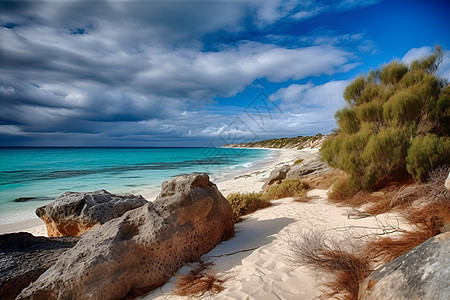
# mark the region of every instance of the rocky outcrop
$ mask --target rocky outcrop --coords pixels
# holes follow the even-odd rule
[[[305,175],[311,175],[327,173],[332,171],[333,169],[329,167],[326,163],[321,160],[321,157],[319,152],[312,154],[301,163],[297,165],[292,166],[286,175],[286,179],[297,179]]]
[[[212,249],[221,241],[234,236],[233,213],[231,207],[206,174],[193,173],[189,175],[182,175],[163,183],[161,193],[154,202],[150,202],[140,208],[129,211],[122,216],[94,228],[85,234],[74,248],[62,255],[55,265],[23,291],[17,299],[121,299],[129,294],[145,292],[164,284],[184,263],[196,260]]]
[[[281,183],[282,180],[286,178],[286,174],[290,169],[291,167],[288,165],[283,165],[283,166],[275,168],[270,174],[269,178],[266,182],[263,187],[263,190],[265,190],[267,186],[271,185],[275,183]]]
[[[148,202],[141,196],[136,196],[132,195],[122,196],[114,195],[104,190],[83,193],[81,192],[66,192],[52,202],[45,206],[41,207],[36,210],[36,214],[45,222],[47,229],[48,237],[55,237],[67,235],[76,236],[84,233],[99,224],[103,224],[108,221],[122,215],[127,211],[144,205]]]
[[[48,238],[42,237],[35,237],[28,233],[14,233],[10,234],[0,235],[0,299],[7,300],[16,298],[25,287],[35,280],[51,266],[56,262],[60,255],[75,245],[79,238],[73,237]]]
[[[431,238],[417,247],[392,261],[387,263],[379,268],[363,281],[360,287],[359,294],[359,299],[363,300],[388,299],[408,300],[413,299],[443,300],[450,299],[450,272],[449,268],[450,262],[450,232],[447,232]]]

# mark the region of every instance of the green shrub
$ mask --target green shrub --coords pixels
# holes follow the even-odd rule
[[[266,193],[263,194],[262,199],[269,200],[282,199],[280,198],[299,196],[306,196],[306,191],[310,188],[309,185],[296,179],[286,179],[281,182],[281,184],[271,185]]]
[[[352,134],[358,132],[358,131],[360,127],[360,123],[354,110],[347,108],[345,108],[341,110],[336,112],[335,117],[339,126],[339,128],[343,133]]]
[[[340,180],[333,184],[329,193],[329,198],[333,200],[342,200],[350,198],[357,194],[359,191],[358,185],[354,183],[351,179],[351,178],[348,177],[341,180]]]
[[[303,159],[299,159],[295,161],[293,165],[297,165],[303,162],[305,160]]]
[[[418,136],[413,139],[410,147],[407,152],[406,165],[407,170],[413,177],[416,181],[424,181],[429,171],[434,169],[439,166],[450,162],[450,138],[446,137],[439,137],[435,135],[429,135],[425,136]]]
[[[232,193],[227,196],[227,200],[231,206],[233,211],[234,217],[234,223],[240,222],[242,216],[253,212],[259,209],[264,208],[270,206],[270,202],[267,200],[262,198],[262,193],[257,193],[254,192],[250,193]]]
[[[418,121],[423,108],[421,100],[418,95],[411,90],[402,90],[392,96],[383,106],[383,116],[385,120],[389,121],[394,126],[399,126],[403,125],[408,122]]]
[[[361,122],[374,122],[378,123],[383,122],[383,104],[380,102],[376,101],[372,101],[372,102],[365,103],[355,108],[355,112],[358,118]]]
[[[322,144],[321,151],[324,160],[333,167],[342,169],[350,175],[348,180],[336,186],[340,194],[347,194],[357,189],[370,189],[378,183],[386,182],[409,173],[417,180],[423,179],[426,174],[434,168],[449,161],[448,137],[450,133],[450,86],[433,74],[443,56],[441,48],[436,47],[435,53],[429,57],[413,63],[408,67],[395,61],[369,73],[367,77],[359,76],[344,90],[344,98],[349,105],[336,113],[335,117],[339,127],[336,135]]]
[[[379,76],[381,81],[384,85],[388,85],[390,84],[395,85],[400,82],[403,76],[407,73],[408,69],[406,65],[396,62],[398,61],[394,61],[389,64],[383,66]]]
[[[358,76],[352,83],[347,86],[344,92],[344,98],[349,105],[355,105],[360,104],[360,99],[363,92],[366,84],[364,76]]]
[[[372,135],[367,143],[361,156],[366,167],[365,168],[364,173],[360,179],[361,187],[365,189],[368,189],[374,185],[380,179],[392,177],[402,171],[402,167],[404,166],[406,153],[408,146],[408,140],[406,134],[407,130],[404,128],[386,128],[381,130],[378,134]]]

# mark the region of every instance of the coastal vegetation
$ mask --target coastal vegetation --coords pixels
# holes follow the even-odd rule
[[[270,200],[274,200],[289,197],[300,197],[305,196],[308,189],[310,188],[309,185],[297,179],[285,179],[279,184],[274,184],[269,187],[267,191],[262,196],[263,199]]]
[[[257,192],[247,193],[241,193],[232,193],[227,196],[227,200],[230,204],[233,211],[234,218],[234,222],[236,223],[240,222],[243,215],[249,214],[259,209],[264,208],[270,206],[270,202],[268,199],[262,198],[263,192],[255,193]]]
[[[325,273],[327,279],[323,283],[323,299],[330,298],[352,300],[358,299],[358,295],[360,283],[375,269],[409,251],[434,236],[442,232],[444,226],[448,226],[450,219],[450,193],[443,184],[450,170],[446,165],[431,172],[426,182],[406,185],[395,185],[383,191],[381,196],[365,193],[351,199],[354,206],[359,207],[365,205],[370,211],[375,206],[379,210],[376,214],[392,209],[398,209],[402,218],[409,222],[410,226],[408,230],[401,229],[396,225],[392,225],[380,223],[381,234],[354,237],[348,227],[347,234],[340,238],[328,235],[324,231],[316,230],[306,230],[297,236],[291,236],[289,242],[295,264],[313,268],[322,279]]]
[[[289,197],[305,197],[308,189],[310,188],[308,184],[296,179],[285,179],[279,184],[274,184],[269,187],[267,191],[258,193],[254,192],[248,193],[232,193],[227,196],[227,200],[231,206],[233,211],[235,223],[240,222],[242,216],[249,214],[259,209],[271,206],[270,201],[273,200]]]
[[[252,142],[237,144],[227,144],[223,147],[235,147],[256,148],[273,148],[277,149],[284,148],[292,148],[301,149],[305,147],[309,147],[318,143],[325,137],[320,133],[314,136],[307,136],[287,137],[270,139]]]
[[[418,181],[425,181],[428,173],[435,168],[450,161],[450,84],[434,75],[445,53],[438,45],[430,57],[412,62],[410,66],[394,61],[370,72],[367,76],[360,75],[345,89],[344,98],[347,103],[347,107],[335,113],[338,125],[337,133],[331,138],[324,142],[320,150],[327,163],[348,173],[349,177],[334,187],[334,193],[340,197],[347,197],[361,190],[370,190],[375,187],[400,178],[411,177]]]

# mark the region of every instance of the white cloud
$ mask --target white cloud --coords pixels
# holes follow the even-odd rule
[[[408,65],[412,63],[412,62],[416,60],[421,59],[433,53],[433,48],[425,46],[424,47],[418,48],[413,48],[408,51],[403,57],[401,61],[406,64]]]
[[[434,53],[434,48],[426,46],[422,46],[424,47],[410,49],[403,57],[401,61],[409,66],[413,61],[422,59]],[[449,81],[450,81],[450,53],[446,52],[440,65],[436,74],[441,77]]]

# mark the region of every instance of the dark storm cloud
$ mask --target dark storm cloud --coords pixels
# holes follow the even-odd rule
[[[265,78],[270,81],[277,82],[348,71],[355,66],[355,58],[353,54],[334,45],[326,44],[300,48],[283,48],[274,41],[269,44],[247,40],[221,46],[219,51],[205,52],[201,37],[218,31],[232,33],[245,31],[247,26],[261,28],[284,17],[294,16],[301,9],[308,10],[294,1],[84,1],[0,1],[0,98],[2,109],[0,113],[0,140],[3,144],[42,133],[39,139],[46,141],[60,137],[61,133],[102,134],[102,138],[132,135],[146,135],[156,137],[158,133],[182,137],[188,130],[200,132],[205,126],[191,120],[186,113],[217,97],[231,97],[242,91],[256,79]],[[207,121],[227,120],[221,116],[212,115],[203,117]],[[339,1],[355,3],[360,1]]]

